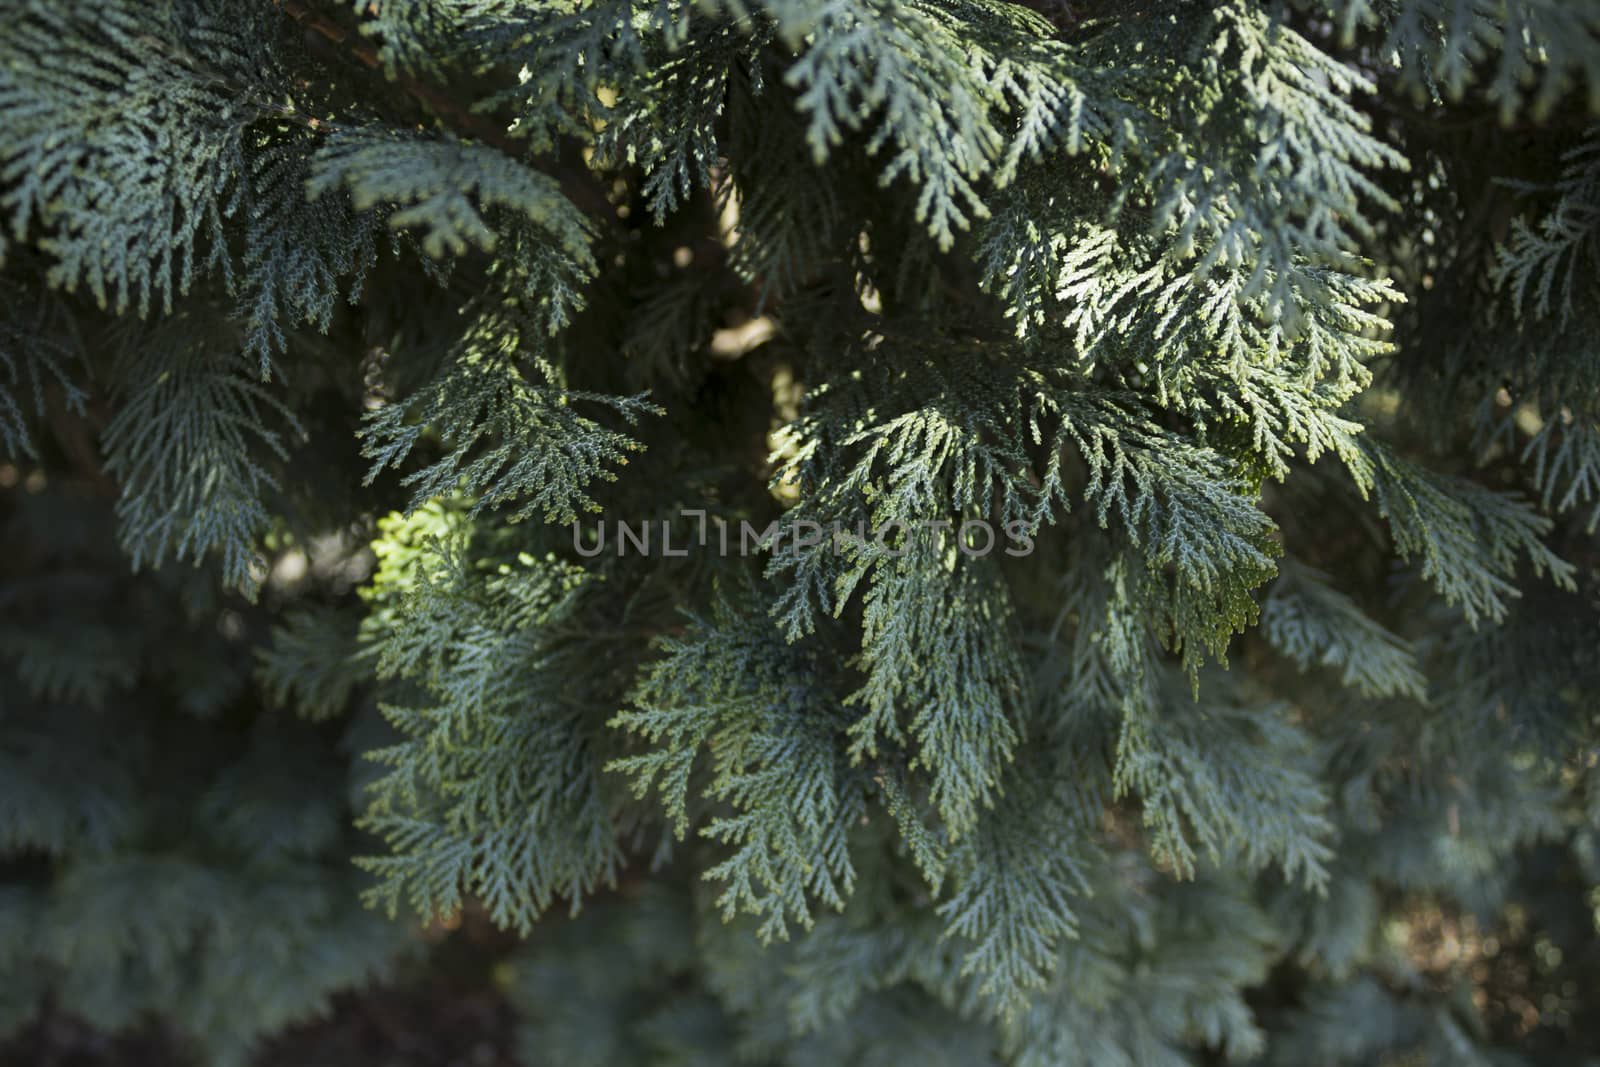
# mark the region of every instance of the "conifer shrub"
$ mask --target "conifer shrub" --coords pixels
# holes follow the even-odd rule
[[[0,0],[0,1031],[26,1063],[44,1018],[106,1036],[158,1032],[169,1061],[229,1066],[350,1047],[307,1023],[373,997],[465,988],[520,1064],[915,1064],[978,1067],[1600,1063],[1600,1],[1539,0]]]

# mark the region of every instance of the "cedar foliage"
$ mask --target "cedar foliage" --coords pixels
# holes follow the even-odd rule
[[[1600,3],[1586,0],[405,0],[0,0],[0,671],[0,1032],[53,1012],[109,1032],[158,1022],[194,1063],[246,1063],[266,1039],[375,981],[418,982],[461,922],[506,930],[463,949],[518,1013],[527,1064],[1535,1064],[1600,1057],[1600,717],[1600,551]],[[820,545],[717,553],[715,532],[781,522],[828,531]],[[643,524],[689,553],[592,551],[593,522]],[[1025,538],[1030,552],[975,551],[962,525],[980,519]]]

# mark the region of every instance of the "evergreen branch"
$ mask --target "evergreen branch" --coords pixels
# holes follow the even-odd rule
[[[135,567],[161,565],[169,556],[198,562],[212,549],[221,549],[223,582],[253,596],[264,564],[254,544],[270,518],[262,497],[278,483],[263,462],[288,459],[290,441],[304,434],[299,420],[275,394],[246,377],[237,354],[217,347],[227,341],[209,333],[205,319],[191,314],[177,314],[128,347],[117,373],[122,403],[104,431],[105,471],[120,482],[122,492],[117,505],[121,540]]]

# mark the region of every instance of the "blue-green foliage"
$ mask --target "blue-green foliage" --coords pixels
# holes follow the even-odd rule
[[[552,559],[541,561],[522,554],[497,565],[471,561],[461,545],[442,541],[426,549],[414,569],[414,584],[404,591],[399,615],[379,647],[378,676],[410,683],[384,709],[402,740],[371,755],[387,769],[374,785],[361,825],[381,837],[393,854],[361,861],[381,882],[368,896],[393,912],[403,898],[427,915],[450,915],[461,908],[463,891],[481,898],[496,922],[526,931],[559,893],[576,900],[614,877],[621,858],[596,741],[583,726],[584,692],[571,686],[562,668],[589,655],[577,620],[587,584],[583,571]]]
[[[297,130],[291,135],[280,129],[265,135],[261,148],[251,161],[249,219],[246,230],[243,272],[249,284],[242,296],[246,351],[261,360],[263,373],[286,344],[285,326],[305,324],[325,332],[331,327],[336,306],[343,295],[352,304],[360,300],[363,279],[377,261],[376,231],[381,219],[378,210],[357,208],[346,195],[306,196],[312,163],[307,132]]]
[[[112,6],[74,2],[65,4],[21,3],[7,5],[8,34],[0,56],[0,105],[8,124],[0,161],[8,180],[3,202],[12,241],[37,243],[54,261],[46,274],[51,284],[70,291],[85,288],[102,306],[148,314],[154,307],[170,313],[175,296],[187,291],[198,274],[229,265],[223,223],[238,208],[245,160],[244,132],[280,85],[268,50],[265,17],[246,5],[171,4]],[[206,42],[204,64],[189,52],[195,41]]]
[[[403,403],[387,405],[369,414],[363,431],[364,453],[374,461],[367,477],[369,481],[387,468],[401,466],[426,430],[436,429],[447,452],[430,465],[406,475],[402,483],[413,487],[412,507],[457,490],[475,494],[479,507],[517,503],[516,518],[542,513],[548,521],[575,521],[579,512],[599,509],[585,489],[594,480],[616,481],[616,470],[639,445],[634,439],[582,415],[576,404],[609,407],[630,423],[655,410],[645,397],[613,397],[561,389],[538,381],[549,373],[548,366],[524,373],[507,358],[479,350],[477,346],[503,343],[508,332],[489,333],[490,319],[482,336],[468,335],[453,365]],[[419,413],[427,421],[412,421]]]
[[[37,456],[37,446],[29,426],[30,418],[47,414],[47,392],[59,392],[59,403],[69,412],[82,414],[89,394],[77,380],[83,356],[68,313],[51,295],[7,282],[0,290],[0,300],[5,304],[4,318],[0,318],[0,447],[5,457]]]
[[[1533,338],[1540,356],[1513,380],[1517,400],[1532,407],[1537,426],[1524,442],[1509,427],[1498,392],[1479,409],[1481,439],[1488,444],[1518,449],[1520,462],[1531,468],[1532,483],[1546,509],[1561,512],[1588,505],[1587,527],[1591,532],[1600,522],[1600,420],[1592,359],[1588,358],[1596,308],[1581,279],[1593,270],[1600,224],[1600,170],[1597,166],[1595,131],[1592,127],[1582,142],[1565,152],[1560,177],[1545,183],[1519,183],[1523,195],[1554,196],[1553,202],[1514,220],[1509,237],[1496,249],[1494,280],[1511,306],[1499,316]]]
[[[35,1017],[45,1005],[109,1032],[142,1025],[154,1014],[169,1018],[197,1062],[247,1064],[263,1037],[326,1012],[334,994],[381,977],[409,950],[405,934],[358,904],[344,783],[349,764],[313,732],[289,720],[264,717],[247,726],[254,693],[230,667],[247,659],[251,645],[242,632],[219,626],[213,576],[172,568],[133,580],[108,531],[114,522],[110,505],[51,486],[6,511],[7,536],[18,545],[48,529],[102,529],[102,537],[59,537],[30,549],[30,570],[8,563],[0,577],[0,595],[8,605],[7,662],[0,690],[0,846],[8,856],[0,923],[0,1025],[8,1032]],[[76,661],[76,673],[42,671],[40,664]]]
[[[1359,605],[1330,585],[1328,578],[1303,564],[1287,561],[1265,598],[1262,610],[1263,635],[1273,648],[1305,669],[1315,666],[1339,669],[1341,683],[1370,697],[1404,696],[1424,702],[1427,697],[1427,679],[1419,668],[1413,648],[1362,611]]]
[[[1589,0],[1554,3],[1547,0],[1295,0],[1304,7],[1332,17],[1346,39],[1367,28],[1376,29],[1381,35],[1380,58],[1400,70],[1404,82],[1419,95],[1460,97],[1471,88],[1480,88],[1506,121],[1525,110],[1544,116],[1573,89],[1586,94],[1590,109],[1600,109],[1600,64],[1588,46],[1600,31],[1600,7]]]
[[[238,353],[226,350],[227,334],[211,333],[204,321],[177,314],[131,345],[117,375],[122,404],[104,432],[108,472],[122,483],[119,501],[120,536],[134,567],[159,564],[168,558],[201,560],[212,549],[221,549],[224,582],[249,591],[258,581],[259,558],[252,548],[253,535],[269,521],[263,495],[277,484],[265,463],[288,460],[290,445],[301,430],[298,420],[269,387],[251,379]]]
[[[685,634],[663,640],[663,653],[612,724],[640,737],[650,749],[612,761],[611,768],[629,776],[637,793],[656,790],[679,839],[690,825],[691,790],[701,750],[709,751],[709,783],[693,789],[694,795],[731,806],[731,814],[712,817],[699,829],[702,835],[726,847],[729,853],[704,875],[724,885],[717,902],[727,920],[743,912],[760,917],[762,939],[787,939],[789,922],[812,926],[813,901],[838,910],[853,890],[856,875],[850,854],[849,830],[864,814],[869,781],[863,769],[853,767],[838,743],[849,717],[812,652],[784,643],[776,628],[758,613],[752,618],[721,602],[711,620],[689,619]]]
[[[487,146],[460,142],[453,138],[433,138],[399,134],[384,128],[339,129],[316,150],[306,188],[313,200],[340,186],[348,188],[358,211],[386,204],[394,207],[387,221],[392,229],[423,228],[422,247],[429,256],[461,255],[470,247],[493,252],[504,226],[492,226],[484,216],[500,210],[525,219],[564,255],[579,274],[594,269],[587,250],[587,227],[581,215],[563,198],[556,181]]]
[[[498,926],[527,939],[500,971],[527,1062],[867,1064],[1532,1063],[1563,1042],[1599,1048],[1571,990],[1590,981],[1600,864],[1594,523],[1600,518],[1600,307],[1593,290],[1599,208],[1600,10],[1592,0],[1038,0],[588,0],[0,1],[0,528],[16,547],[0,565],[0,1023],[21,1026],[47,1001],[110,1031],[162,1014],[197,1057],[222,1064],[393,964],[412,924]],[[777,547],[745,554],[743,531],[777,524]],[[617,522],[656,535],[648,554],[621,543]]]

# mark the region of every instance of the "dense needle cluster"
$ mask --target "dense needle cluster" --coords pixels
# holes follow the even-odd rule
[[[1512,1065],[1600,1051],[1592,994],[1600,985],[1600,547],[1600,3],[1593,0],[1038,0],[0,0],[0,1019],[0,1033],[54,1011],[110,1032],[159,1019],[199,1063],[246,1063],[261,1040],[371,981],[415,982],[445,931],[480,923],[481,964],[519,1014],[528,1064],[886,1064],[1141,1067],[1208,1063]],[[777,524],[827,535],[726,553],[707,529]],[[687,551],[593,550],[592,530],[621,521]],[[971,525],[1019,532],[1027,551],[974,551]]]

